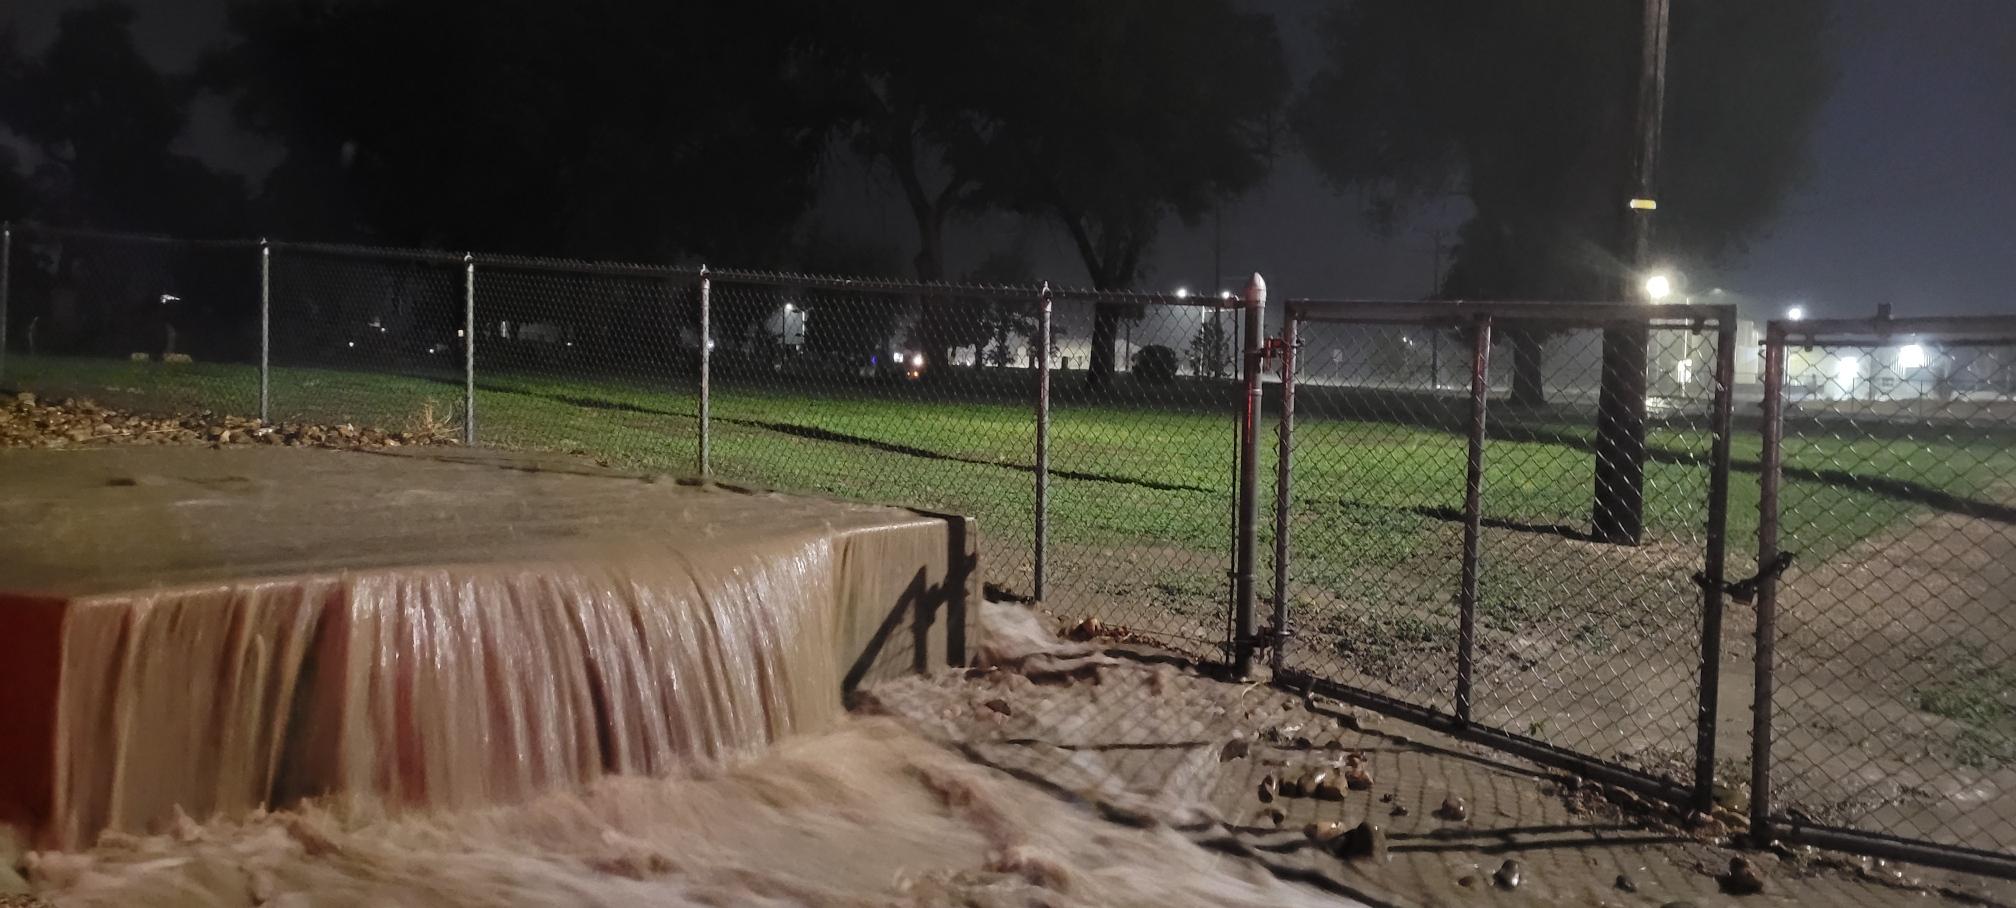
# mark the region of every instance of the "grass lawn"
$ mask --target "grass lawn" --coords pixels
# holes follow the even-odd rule
[[[1300,656],[1355,665],[1405,692],[1442,688],[1453,646],[1465,443],[1458,423],[1344,418],[1313,395],[1297,423],[1292,602]],[[1709,437],[1695,425],[1656,426],[1647,474],[1649,545],[1635,552],[1563,538],[1587,528],[1591,481],[1588,426],[1496,417],[1487,455],[1480,648],[1512,649],[1517,637],[1545,638],[1552,647],[1495,669],[1509,673],[1617,648],[1620,640],[1654,639],[1684,650],[1692,646],[1699,592],[1688,577],[1701,566]],[[721,481],[966,513],[979,518],[990,580],[1011,592],[1028,592],[1033,525],[1033,413],[1025,396],[980,382],[874,386],[720,377],[714,395],[713,468]],[[1051,605],[1066,614],[1093,613],[1149,631],[1206,643],[1219,637],[1229,561],[1234,421],[1221,409],[1147,408],[1118,398],[1154,391],[1165,401],[1184,390],[1123,385],[1111,403],[1060,397],[1052,425]],[[1787,443],[1787,548],[1821,560],[1928,509],[1923,491],[1981,499],[2016,468],[2016,446],[2003,436],[1880,438],[1807,431]],[[690,473],[696,458],[697,390],[685,377],[650,382],[490,372],[479,376],[478,437],[485,444],[583,453],[639,468]],[[9,360],[8,385],[52,395],[84,395],[137,410],[254,411],[257,373],[247,366],[18,357]],[[460,375],[275,368],[272,379],[275,418],[405,427],[427,410],[459,419]],[[1729,516],[1730,577],[1750,574],[1756,531],[1758,437],[1748,429],[1735,438]],[[1262,552],[1271,552],[1271,507],[1263,505]],[[1272,464],[1263,469],[1263,501],[1272,501]]]

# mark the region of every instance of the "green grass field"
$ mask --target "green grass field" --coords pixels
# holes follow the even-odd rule
[[[991,580],[1010,591],[1027,593],[1033,528],[1032,406],[1001,393],[959,393],[960,382],[872,387],[744,382],[723,377],[714,394],[713,472],[720,481],[965,513],[979,518]],[[1054,410],[1052,436],[1052,600],[1149,630],[1210,640],[1221,625],[1230,533],[1234,426],[1227,413],[1128,405],[1150,389],[1132,388],[1108,404],[1068,398]],[[1646,485],[1652,545],[1638,553],[1566,542],[1557,531],[1586,529],[1592,478],[1587,426],[1498,419],[1504,437],[1487,445],[1484,623],[1507,632],[1541,625],[1600,649],[1647,618],[1691,630],[1693,585],[1705,523],[1707,433],[1695,427],[1656,427]],[[1310,405],[1297,427],[1294,526],[1297,624],[1331,631],[1339,651],[1409,652],[1408,641],[1444,648],[1453,604],[1465,444],[1448,426],[1327,418],[1324,406]],[[1909,493],[1920,487],[1963,498],[1981,497],[2016,468],[2016,455],[2004,438],[1837,438],[1814,432],[1787,446],[1787,504],[1802,515],[1795,544],[1805,558],[1825,558],[1931,507]],[[483,374],[477,400],[479,439],[484,444],[589,454],[619,465],[691,473],[697,444],[696,393],[633,382],[519,374]],[[83,395],[142,410],[254,411],[257,373],[249,367],[44,357],[10,360],[7,384],[48,394]],[[460,376],[275,368],[271,381],[275,419],[406,426],[426,410],[459,418]],[[1758,438],[1748,430],[1736,436],[1729,516],[1730,576],[1749,573],[1756,526]],[[1865,476],[1908,484],[1904,490],[1872,488]]]

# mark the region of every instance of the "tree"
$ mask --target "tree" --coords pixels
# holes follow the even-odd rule
[[[1294,105],[1293,126],[1312,159],[1333,184],[1363,192],[1374,221],[1387,226],[1423,198],[1460,191],[1472,208],[1443,286],[1444,297],[1534,300],[1622,299],[1635,280],[1622,239],[1641,40],[1639,4],[1599,0],[1419,0],[1409,3],[1359,2],[1335,10],[1320,25],[1329,60]],[[1833,79],[1824,0],[1676,0],[1672,17],[1657,246],[1661,259],[1695,270],[1715,265],[1767,225],[1805,167],[1812,125]],[[1550,324],[1509,323],[1499,331],[1513,351],[1514,402],[1530,404],[1544,400],[1540,352]]]
[[[1276,114],[1289,91],[1272,16],[1243,10],[1230,0],[1043,0],[1020,7],[1025,37],[1009,46],[1031,49],[1031,64],[1016,71],[1017,90],[1000,99],[989,144],[1000,176],[984,196],[1010,208],[1055,219],[1070,237],[1095,288],[1106,290],[1134,287],[1158,231],[1170,216],[1192,224],[1222,201],[1255,185],[1271,165]],[[1097,387],[1111,380],[1120,321],[1139,308],[1102,303],[1095,314],[1087,381]]]
[[[1188,356],[1191,370],[1194,375],[1220,379],[1226,378],[1230,371],[1231,357],[1230,339],[1221,319],[1216,317],[1206,317],[1189,343]]]
[[[673,257],[754,260],[776,256],[811,200],[820,157],[837,121],[822,84],[805,64],[807,38],[794,7],[597,0],[565,4],[518,0],[239,0],[229,11],[234,42],[205,61],[206,81],[233,96],[237,115],[251,129],[281,141],[287,152],[261,197],[275,226],[312,235],[457,248],[655,259]]]
[[[62,13],[54,40],[35,58],[0,61],[0,123],[33,146],[40,162],[30,176],[41,219],[61,224],[208,235],[237,233],[244,191],[238,180],[218,174],[171,148],[185,127],[192,86],[157,72],[139,53],[131,34],[134,11],[122,3],[108,0]]]

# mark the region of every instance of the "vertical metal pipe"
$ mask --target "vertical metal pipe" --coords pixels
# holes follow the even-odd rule
[[[697,469],[699,478],[709,478],[711,470],[711,350],[713,345],[711,337],[711,274],[704,264],[700,269],[699,286],[699,377]]]
[[[1489,388],[1488,373],[1492,323],[1488,316],[1481,316],[1474,321],[1470,389],[1470,418],[1464,492],[1461,576],[1459,596],[1459,633],[1454,707],[1458,722],[1467,726],[1472,720],[1475,632],[1480,568],[1481,516]]]
[[[271,285],[270,277],[271,247],[265,238],[260,243],[260,299],[258,416],[262,423],[270,421],[270,319]]]
[[[1705,812],[1712,809],[1719,714],[1719,683],[1721,670],[1729,474],[1731,467],[1731,435],[1736,327],[1733,317],[1723,317],[1717,325],[1714,378],[1715,386],[1711,417],[1712,444],[1704,569],[1699,705],[1695,770],[1694,808]]]
[[[476,267],[472,255],[465,253],[465,312],[464,335],[465,390],[464,411],[464,445],[475,446],[477,436],[475,403],[475,344],[477,332],[476,315]]]
[[[4,377],[8,339],[8,325],[11,276],[12,222],[0,223],[0,377]],[[33,345],[32,335],[29,343]]]
[[[1037,379],[1035,459],[1033,596],[1040,601],[1045,597],[1047,586],[1047,552],[1051,386],[1051,350],[1053,334],[1053,297],[1047,280],[1040,291],[1037,346],[1039,363]]]
[[[1775,653],[1775,628],[1778,580],[1769,568],[1779,556],[1780,512],[1780,484],[1782,461],[1782,411],[1785,371],[1785,332],[1780,322],[1768,323],[1765,349],[1758,541],[1759,584],[1756,595],[1756,621],[1754,655],[1754,685],[1750,804],[1752,840],[1759,844],[1770,842],[1773,676]]]
[[[1255,580],[1258,507],[1258,421],[1263,402],[1263,390],[1265,281],[1257,272],[1249,279],[1244,298],[1244,377],[1246,390],[1239,432],[1238,518],[1235,551],[1234,613],[1235,621],[1233,672],[1242,679],[1250,675],[1255,638]]]
[[[1288,613],[1292,511],[1291,466],[1299,322],[1295,312],[1291,308],[1284,312],[1280,368],[1281,392],[1277,461],[1275,507],[1273,622],[1274,631],[1270,653],[1270,668],[1278,675],[1283,669],[1287,642],[1289,638]]]

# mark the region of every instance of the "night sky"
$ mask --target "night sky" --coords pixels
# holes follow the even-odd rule
[[[1746,299],[1752,315],[1770,315],[1797,301],[1817,315],[1857,315],[1889,301],[1898,314],[2016,312],[2016,240],[2007,224],[2016,204],[2016,7],[2010,0],[1839,0],[1837,22],[1839,83],[1815,133],[1810,175],[1766,233],[1716,275],[1688,275],[1693,288],[1724,287]],[[1266,273],[1274,295],[1414,298],[1428,291],[1432,266],[1431,230],[1453,228],[1465,215],[1460,203],[1425,211],[1384,237],[1365,225],[1356,199],[1331,192],[1291,146],[1268,183],[1221,214],[1224,284],[1255,268]],[[165,70],[185,69],[223,30],[223,0],[130,0],[141,14],[136,28],[144,50]],[[817,216],[830,227],[878,232],[907,247],[914,231],[886,186],[842,162],[835,162]],[[1024,230],[1038,271],[1063,283],[1082,283],[1082,268],[1061,237],[1006,217],[966,222],[954,230],[954,270],[977,257],[980,239],[995,242]],[[257,175],[277,158],[277,150],[237,131],[221,101],[200,103],[184,147],[215,164]],[[1208,219],[1194,228],[1172,225],[1154,255],[1152,278],[1158,285],[1206,288],[1214,281],[1214,231]],[[1294,72],[1310,73],[1321,50],[1309,40],[1308,22],[1323,0],[1277,0],[1255,4],[1276,11]],[[13,24],[31,45],[48,39],[60,11],[87,0],[31,0],[0,7],[0,24]]]

